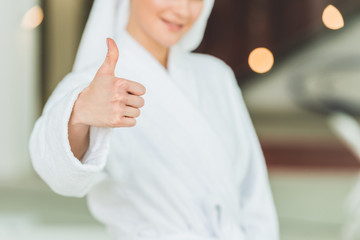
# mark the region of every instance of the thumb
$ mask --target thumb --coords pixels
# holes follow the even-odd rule
[[[104,62],[97,72],[100,74],[107,74],[114,75],[115,68],[118,60],[119,54],[118,48],[114,40],[110,38],[107,38],[106,41],[108,49],[108,51]]]

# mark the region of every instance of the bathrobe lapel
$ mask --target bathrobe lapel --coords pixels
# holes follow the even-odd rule
[[[180,226],[185,222],[196,228],[205,230],[204,224],[212,213],[212,221],[217,218],[212,211],[218,205],[237,206],[238,197],[230,156],[216,132],[211,124],[201,110],[197,84],[190,70],[183,68],[189,64],[183,64],[181,52],[173,48],[169,56],[169,72],[164,68],[148,52],[125,32],[117,40],[119,47],[120,57],[116,71],[116,76],[141,83],[146,87],[145,104],[141,109],[141,115],[137,120],[137,125],[132,128],[123,128],[118,132],[120,137],[128,138],[122,141],[123,148],[128,148],[124,144],[130,141],[129,148],[136,146],[129,154],[137,154],[133,151],[141,151],[139,148],[148,153],[148,157],[144,158],[143,154],[128,161],[133,166],[128,169],[134,172],[138,187],[137,192],[135,185],[128,189],[129,193],[134,191],[133,203],[142,198],[157,205],[176,222],[167,222],[164,217],[158,219],[162,226]],[[193,94],[186,94],[183,88],[179,88],[179,81],[185,81]],[[201,196],[200,208],[195,208],[193,195]],[[146,206],[146,203],[137,203],[138,207]],[[236,215],[237,211],[232,209],[231,214]],[[138,197],[139,193],[147,194],[142,197]],[[143,208],[144,213],[150,208]],[[177,207],[169,207],[172,203]],[[156,215],[148,213],[152,217]],[[178,213],[173,212],[175,208]],[[180,219],[185,217],[186,221]],[[143,170],[139,170],[143,166]]]
[[[224,147],[217,134],[207,119],[200,110],[199,99],[196,103],[175,83],[178,81],[185,81],[190,91],[198,91],[194,77],[188,76],[192,73],[182,67],[188,64],[182,64],[182,54],[180,50],[172,48],[169,55],[169,72],[157,61],[140,45],[125,32],[118,41],[120,45],[123,40],[127,43],[123,43],[127,48],[120,52],[120,57],[132,62],[126,66],[133,69],[123,71],[135,74],[132,76],[129,75],[124,77],[134,77],[131,79],[142,84],[146,87],[147,91],[144,97],[146,104],[141,110],[143,117],[138,118],[138,125],[147,124],[143,122],[151,118],[159,123],[163,121],[164,127],[168,125],[169,121],[176,123],[177,132],[184,134],[187,138],[178,139],[184,144],[191,146],[194,150],[191,154],[199,153],[198,166],[204,168],[208,168],[209,173],[215,174],[206,176],[214,176],[215,185],[229,183],[233,183],[232,179],[228,179],[223,176],[229,176],[230,165],[229,156]],[[122,65],[117,68],[119,77],[122,75]],[[195,97],[199,94],[191,94]],[[175,128],[168,128],[173,130]]]

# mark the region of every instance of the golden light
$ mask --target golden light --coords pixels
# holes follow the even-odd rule
[[[254,72],[259,73],[265,73],[271,70],[272,67],[274,63],[274,58],[272,53],[269,49],[260,47],[262,48],[257,48],[252,51],[249,56],[248,61],[250,67]]]
[[[343,27],[344,27],[344,20],[342,15],[338,9],[332,5],[328,5],[324,10],[322,16],[322,20],[325,26],[330,29],[335,30],[337,30]]]
[[[23,18],[21,23],[21,27],[24,29],[28,29],[29,30],[34,29],[39,26],[42,22],[44,17],[44,14],[42,8],[39,6],[35,6],[33,7],[27,11]]]

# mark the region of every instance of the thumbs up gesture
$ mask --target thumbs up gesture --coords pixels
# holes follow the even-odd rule
[[[108,38],[107,40],[108,52],[105,60],[101,67],[98,70],[94,78],[87,88],[82,91],[75,103],[71,119],[72,124],[80,124],[89,126],[117,128],[118,127],[131,127],[136,125],[136,120],[135,118],[140,116],[140,108],[144,106],[144,100],[141,96],[145,94],[146,90],[144,86],[139,83],[129,80],[115,77],[114,74],[119,55],[119,52],[116,44],[114,40]]]

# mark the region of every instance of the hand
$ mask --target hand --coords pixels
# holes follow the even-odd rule
[[[87,88],[86,88],[80,93],[78,98],[75,103],[71,119],[70,118],[71,124],[78,125],[83,125],[99,127],[108,127],[112,128],[123,127],[131,127],[136,125],[136,120],[135,118],[140,116],[140,108],[144,106],[144,100],[141,96],[145,94],[146,90],[144,86],[139,83],[133,81],[115,77],[114,74],[119,55],[119,52],[116,44],[114,40],[107,38],[108,52],[104,62],[97,72],[94,78]]]

